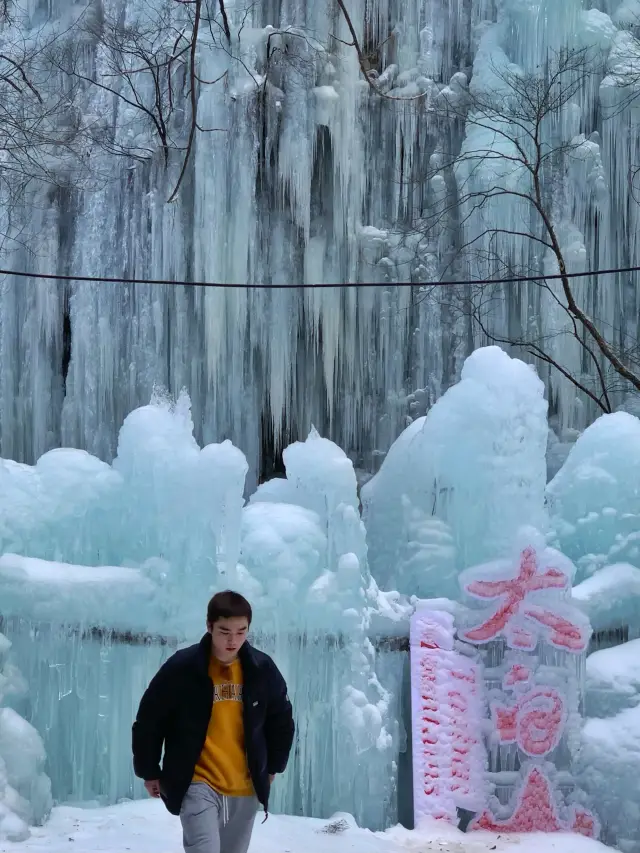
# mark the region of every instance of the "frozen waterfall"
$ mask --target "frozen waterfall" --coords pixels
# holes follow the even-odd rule
[[[347,809],[360,824],[376,829],[412,819],[407,637],[409,617],[420,603],[465,617],[458,576],[475,560],[503,559],[521,525],[534,521],[548,541],[574,557],[578,572],[572,603],[584,611],[596,631],[595,649],[630,639],[630,646],[598,652],[587,661],[586,725],[578,781],[593,799],[611,842],[631,840],[625,849],[640,851],[635,813],[639,796],[629,757],[635,754],[638,693],[632,660],[640,629],[640,573],[637,544],[639,420],[625,412],[601,417],[581,436],[553,481],[545,489],[546,409],[542,383],[531,367],[491,346],[477,350],[466,360],[460,381],[397,438],[379,472],[363,490],[360,515],[355,468],[343,450],[315,430],[283,451],[286,478],[272,478],[243,500],[248,464],[244,454],[229,441],[199,446],[186,394],[172,402],[157,394],[151,404],[132,411],[121,427],[116,458],[109,464],[78,449],[53,449],[31,466],[0,458],[0,628],[12,645],[0,640],[0,689],[10,723],[20,715],[37,731],[28,737],[29,777],[11,781],[17,753],[0,742],[11,788],[24,790],[23,822],[41,816],[48,780],[42,777],[42,761],[56,802],[110,802],[144,793],[131,768],[129,728],[145,686],[166,655],[203,632],[204,604],[212,592],[228,586],[243,591],[254,604],[253,640],[275,656],[287,680],[297,722],[296,744],[290,765],[274,791],[274,811],[325,816]]]
[[[108,461],[115,456],[118,427],[133,408],[147,402],[155,385],[191,395],[197,438],[205,443],[230,438],[249,458],[250,486],[271,474],[278,449],[307,434],[312,424],[346,450],[357,466],[372,470],[411,416],[421,415],[459,375],[463,360],[486,336],[463,309],[467,292],[420,289],[420,281],[557,271],[552,258],[531,239],[497,235],[506,229],[538,234],[528,211],[514,196],[494,199],[480,210],[470,204],[468,192],[483,193],[496,179],[526,189],[526,175],[505,174],[504,120],[486,108],[487,92],[500,92],[500,74],[529,75],[562,49],[592,51],[593,72],[577,83],[545,127],[545,143],[567,152],[543,178],[562,249],[570,271],[639,264],[640,220],[634,164],[640,162],[638,25],[630,2],[476,0],[349,0],[347,7],[381,96],[364,82],[346,21],[333,1],[265,0],[250,4],[226,2],[231,39],[224,50],[211,43],[220,21],[202,29],[196,57],[200,82],[197,95],[200,127],[177,201],[167,204],[181,165],[187,124],[183,109],[173,111],[168,133],[178,140],[166,167],[147,117],[112,79],[113,40],[163,24],[157,44],[186,26],[171,0],[151,0],[142,8],[130,0],[52,0],[45,4],[25,0],[23,13],[0,24],[0,41],[55,34],[54,69],[40,69],[39,86],[52,103],[66,85],[72,102],[62,122],[81,136],[80,151],[43,165],[53,174],[50,183],[31,181],[19,204],[6,197],[0,210],[2,267],[65,274],[272,284],[367,282],[383,286],[345,289],[235,290],[49,282],[5,276],[0,279],[0,438],[3,457],[32,462],[53,446],[81,447]],[[589,384],[597,371],[571,335],[554,291],[531,284],[495,287],[484,326],[489,336],[517,341],[535,333],[572,373]],[[618,347],[635,346],[640,282],[636,274],[586,278],[575,285],[576,295]],[[553,369],[541,366],[558,432],[585,427],[596,413],[592,404]],[[495,168],[473,166],[477,151],[494,152],[500,162]],[[142,73],[137,94],[145,105],[153,94],[153,79]],[[462,111],[468,98],[485,99],[465,123]],[[437,106],[454,105],[448,120]],[[439,205],[451,215],[433,217]]]

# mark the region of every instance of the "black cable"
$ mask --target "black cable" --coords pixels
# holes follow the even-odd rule
[[[640,266],[588,271],[560,274],[517,277],[502,279],[485,279],[450,281],[410,282],[379,282],[299,284],[249,284],[210,282],[195,282],[171,280],[137,279],[130,279],[110,277],[62,275],[0,269],[0,275],[42,279],[47,280],[121,284],[150,285],[160,285],[233,289],[252,289],[257,290],[282,289],[341,288],[383,287],[384,288],[409,286],[414,287],[444,287],[478,285],[485,285],[558,280],[564,277],[571,279],[602,275],[620,274],[640,271]]]

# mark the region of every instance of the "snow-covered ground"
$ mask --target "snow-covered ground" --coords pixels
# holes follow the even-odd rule
[[[264,825],[258,819],[251,847],[252,853],[378,853],[423,853],[430,850],[439,853],[545,853],[602,853],[610,848],[576,835],[554,835],[504,836],[475,833],[468,836],[438,824],[429,832],[412,832],[399,828],[383,833],[373,833],[357,828],[348,816],[335,816],[331,821],[272,815]],[[143,801],[96,809],[61,807],[54,809],[50,820],[44,828],[34,829],[30,840],[20,843],[0,842],[0,853],[97,853],[182,853],[180,822],[168,814],[159,802]]]

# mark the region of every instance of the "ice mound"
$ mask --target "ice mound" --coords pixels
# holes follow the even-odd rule
[[[46,755],[41,737],[33,727],[10,707],[2,707],[6,698],[23,694],[26,686],[18,670],[6,661],[11,644],[4,635],[0,633],[0,841],[6,840],[16,842],[23,841],[29,837],[29,825],[40,824],[46,819],[52,807],[50,779],[43,772]]]
[[[134,410],[125,420],[119,438],[117,455],[111,467],[81,451],[63,450],[48,452],[32,467],[0,460],[0,576],[3,592],[1,610],[31,618],[84,623],[87,617],[96,625],[198,636],[202,624],[201,601],[208,597],[221,576],[232,574],[237,563],[247,459],[228,441],[200,448],[194,438],[189,397],[183,393],[174,404],[157,393],[150,405]]]
[[[297,598],[300,588],[309,590],[312,585],[321,575],[326,564],[327,538],[319,516],[311,510],[287,503],[266,503],[251,503],[245,510],[242,517],[241,562],[237,570],[240,584],[258,612],[264,607],[266,619],[294,624],[302,616]],[[269,614],[269,605],[272,600],[281,603],[277,614]]]
[[[152,561],[141,569],[113,566],[83,566],[49,561],[7,553],[0,556],[0,586],[2,590],[2,609],[5,613],[20,614],[38,621],[81,625],[90,620],[92,626],[102,625],[114,629],[130,629],[142,631],[156,631],[166,627],[167,618],[159,587],[145,572],[152,574],[157,565]]]
[[[582,747],[578,761],[578,775],[581,783],[597,804],[598,813],[606,836],[615,838],[617,849],[635,853],[640,850],[637,834],[640,823],[640,775],[637,770],[640,759],[640,706],[624,709],[612,718],[587,720],[582,733]]]
[[[586,669],[586,712],[589,717],[610,717],[626,709],[633,708],[640,704],[640,638],[620,645],[594,652],[587,658]]]
[[[640,631],[638,616],[640,612],[640,568],[624,563],[604,567],[572,589],[572,598],[588,616],[595,631],[628,626],[632,636],[636,636]]]
[[[519,526],[529,524],[545,530],[544,493],[546,479],[547,411],[543,385],[531,367],[509,356],[497,346],[477,350],[465,361],[460,382],[447,391],[424,417],[413,422],[393,444],[378,474],[363,487],[362,495],[371,567],[375,579],[384,586],[422,597],[457,596],[457,573],[465,566],[479,563],[507,550]]]
[[[582,580],[603,567],[615,563],[640,564],[640,419],[623,411],[601,416],[580,436],[571,450],[565,463],[546,489],[554,543],[576,563],[578,570],[577,581]]]

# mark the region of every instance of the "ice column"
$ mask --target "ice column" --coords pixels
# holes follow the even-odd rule
[[[265,634],[272,630],[277,639],[275,652],[288,675],[299,725],[297,770],[305,814],[348,810],[371,827],[381,827],[395,811],[398,684],[382,686],[376,674],[376,655],[368,636],[370,611],[376,607],[379,593],[369,573],[364,528],[358,513],[355,472],[351,463],[341,449],[312,430],[307,440],[288,447],[284,454],[288,479],[272,481],[259,489],[245,512],[240,577],[257,602],[257,621]]]
[[[52,806],[50,781],[43,771],[46,756],[43,743],[37,731],[13,709],[5,704],[7,700],[14,700],[25,694],[27,687],[20,672],[6,659],[12,643],[0,632],[0,839],[16,842],[23,841],[29,836],[29,824],[42,824],[47,818]]]

